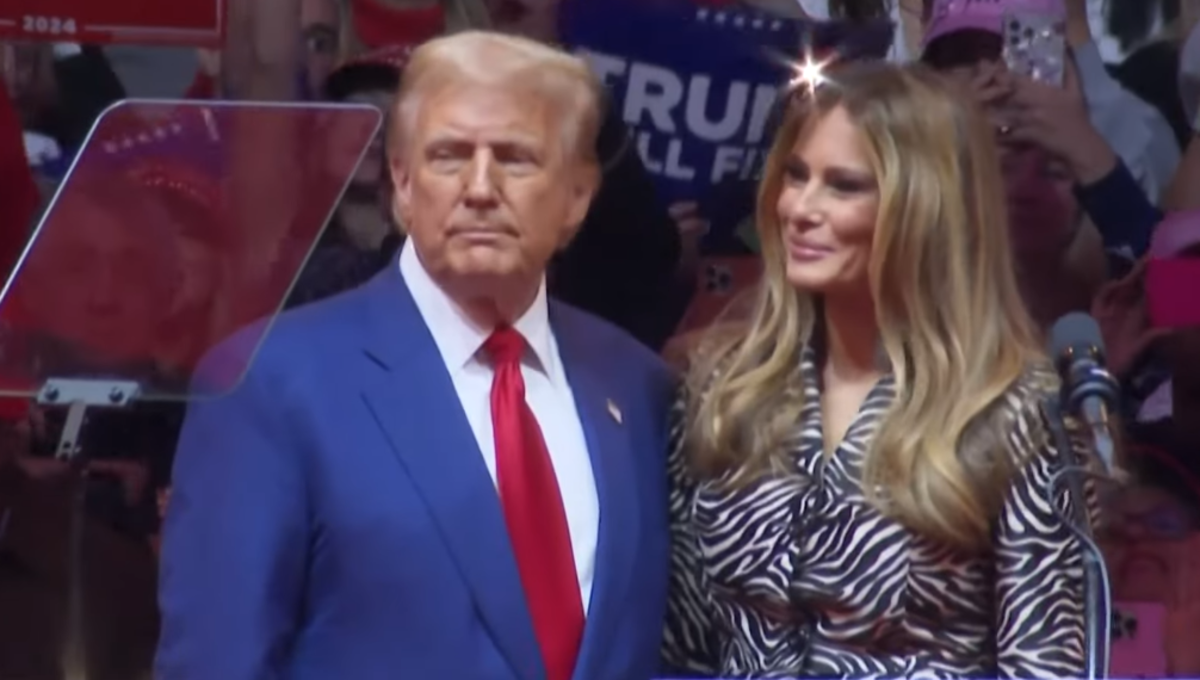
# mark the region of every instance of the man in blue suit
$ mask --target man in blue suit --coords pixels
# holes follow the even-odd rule
[[[156,665],[162,680],[647,680],[657,669],[668,569],[665,462],[666,414],[674,382],[658,359],[621,330],[545,297],[544,268],[582,221],[599,180],[593,146],[600,119],[599,86],[580,59],[520,38],[473,32],[432,41],[414,52],[393,112],[391,161],[397,216],[410,235],[396,263],[359,290],[288,313],[276,321],[240,387],[226,397],[193,404],[183,431],[165,529],[160,590],[163,628]],[[200,370],[220,371],[224,356],[246,350],[235,337]]]

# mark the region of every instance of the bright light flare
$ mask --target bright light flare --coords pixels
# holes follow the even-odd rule
[[[828,81],[825,71],[826,68],[834,59],[817,60],[810,54],[806,54],[803,61],[792,64],[794,75],[790,82],[792,89],[804,87],[811,96],[815,93],[816,89]]]

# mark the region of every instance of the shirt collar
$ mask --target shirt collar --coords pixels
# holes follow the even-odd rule
[[[438,286],[425,269],[410,238],[402,248],[399,260],[399,268],[417,307],[431,334],[448,368],[453,371],[460,370],[474,360],[485,342],[494,329],[481,327],[467,316],[458,305]],[[555,347],[549,320],[546,286],[543,279],[533,303],[512,325],[526,340],[536,362],[535,366],[553,380],[557,380],[552,359]]]

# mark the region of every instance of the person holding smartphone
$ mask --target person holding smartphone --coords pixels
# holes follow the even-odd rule
[[[1098,117],[1087,92],[1086,71],[1078,67],[1073,59],[1063,57],[1059,74],[1052,83],[1011,71],[1004,62],[1003,34],[1006,15],[1046,16],[1061,11],[1061,0],[1007,0],[995,3],[958,3],[953,0],[936,0],[926,33],[922,60],[960,82],[992,115],[997,135],[1006,149],[1039,148],[1063,170],[1069,191],[1063,198],[1080,204],[1099,232],[1105,248],[1121,270],[1147,250],[1154,225],[1161,219],[1151,196],[1140,189],[1136,171],[1123,154],[1109,142],[1111,136],[1094,122]]]
[[[936,64],[949,36],[957,35],[958,52],[968,43],[974,55],[970,62],[1002,62],[1003,35],[1006,19],[1065,24],[1065,31],[1041,40],[1043,53],[1053,44],[1061,53],[1056,59],[1065,66],[1057,70],[1064,75],[1067,63],[1074,68],[1090,125],[1121,160],[1152,202],[1157,203],[1179,161],[1179,149],[1170,125],[1154,107],[1123,88],[1108,72],[1087,27],[1086,8],[1081,8],[1079,0],[998,0],[994,2],[951,0],[930,0],[930,11],[925,30],[922,60]]]
[[[1181,55],[1180,70],[1182,74],[1179,86],[1183,107],[1191,117],[1188,141],[1183,159],[1168,189],[1163,206],[1173,210],[1200,209],[1200,23],[1192,31],[1187,41],[1187,47]]]

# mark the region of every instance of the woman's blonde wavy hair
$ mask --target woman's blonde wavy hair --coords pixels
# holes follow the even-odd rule
[[[883,348],[894,374],[896,398],[880,426],[866,459],[863,484],[872,502],[916,532],[966,548],[985,547],[1012,467],[1011,456],[1001,454],[1005,439],[993,417],[1000,397],[1034,366],[1046,363],[1038,337],[1018,290],[1010,247],[1003,185],[991,125],[950,84],[922,66],[871,63],[840,66],[817,90],[794,93],[763,170],[756,211],[764,268],[748,320],[733,333],[713,333],[694,359],[688,377],[690,395],[685,444],[699,473],[740,486],[759,474],[788,469],[787,446],[803,407],[799,357],[819,326],[819,301],[789,285],[776,203],[782,189],[785,165],[795,146],[831,111],[842,108],[861,130],[879,188],[880,202],[868,275]],[[964,462],[963,449],[987,449],[986,466]]]

